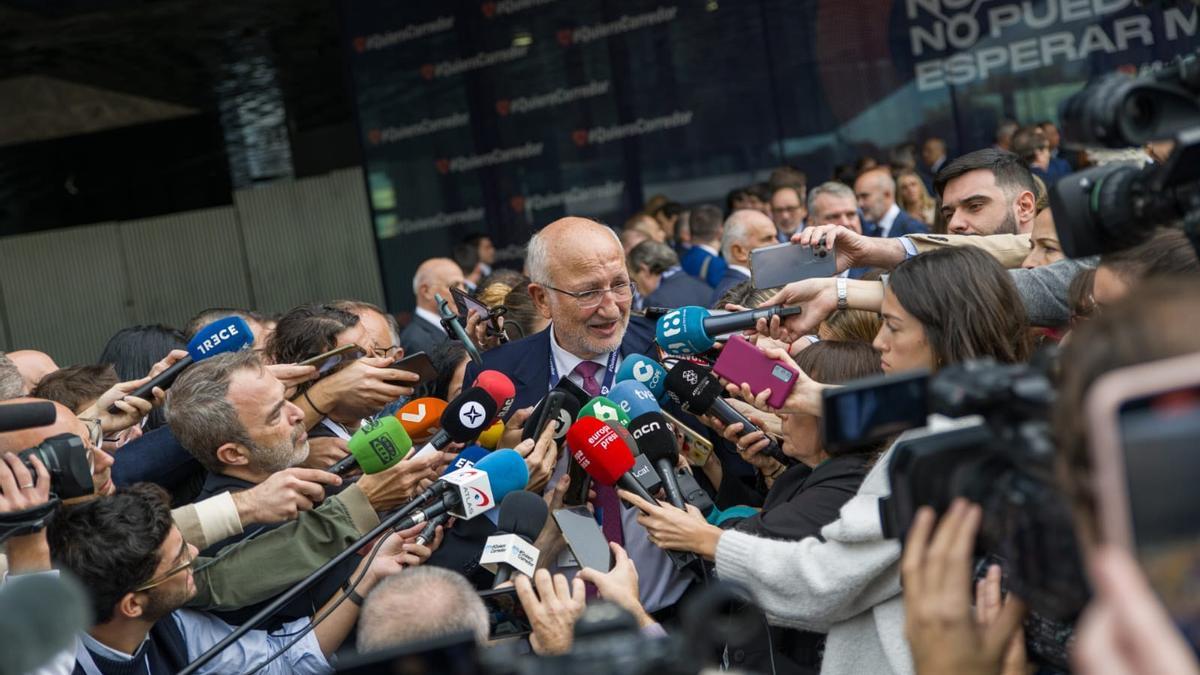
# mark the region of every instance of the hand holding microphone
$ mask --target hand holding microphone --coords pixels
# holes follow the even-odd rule
[[[656,341],[666,352],[682,355],[691,355],[706,352],[714,346],[718,337],[728,333],[756,328],[760,320],[769,321],[774,317],[786,318],[800,313],[800,308],[779,306],[714,315],[706,309],[698,306],[686,306],[675,310],[660,318],[656,327]]]
[[[618,490],[618,496],[639,510],[637,521],[646,529],[651,543],[668,551],[685,551],[697,554],[709,560],[714,560],[717,544],[722,533],[721,529],[708,523],[698,509],[688,503],[684,511],[673,507],[669,504],[646,499],[642,496],[626,490]]]

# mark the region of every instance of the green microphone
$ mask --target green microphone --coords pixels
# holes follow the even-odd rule
[[[404,459],[414,444],[400,422],[395,416],[387,415],[368,422],[358,429],[348,442],[349,455],[328,469],[332,473],[343,474],[356,467],[361,469],[364,474],[374,474],[385,470]]]
[[[627,428],[631,420],[627,413],[615,402],[604,396],[598,396],[588,401],[580,410],[579,417],[593,417],[605,422],[613,422]]]

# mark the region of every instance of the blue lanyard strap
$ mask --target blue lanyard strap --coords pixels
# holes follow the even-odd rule
[[[619,350],[615,350],[609,354],[606,366],[606,373],[600,389],[602,395],[607,395],[613,385],[615,378],[617,359],[619,354]],[[549,356],[550,373],[549,384],[549,388],[552,389],[556,386],[562,377],[558,373],[552,347]]]

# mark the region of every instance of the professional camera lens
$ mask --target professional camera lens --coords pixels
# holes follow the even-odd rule
[[[1061,116],[1064,136],[1074,144],[1107,146],[1113,148],[1140,146],[1152,141],[1172,138],[1177,133],[1194,125],[1200,110],[1195,95],[1170,80],[1176,69],[1169,69],[1152,76],[1136,77],[1122,73],[1114,73],[1106,76],[1067,99],[1062,106]]]
[[[50,474],[51,484],[50,492],[61,499],[68,499],[91,495],[94,491],[92,476],[93,467],[90,454],[83,440],[77,435],[65,433],[48,438],[37,446],[19,452],[18,456],[31,472],[35,472],[29,457],[36,455],[42,462]]]

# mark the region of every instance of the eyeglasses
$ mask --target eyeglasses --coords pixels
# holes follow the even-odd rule
[[[773,211],[781,213],[792,213],[801,211],[802,207],[798,205],[794,206],[788,206],[772,207]]]
[[[104,439],[102,426],[100,420],[95,418],[79,418],[87,428],[88,432],[88,438],[92,446],[99,447],[102,443]]]
[[[604,289],[600,289],[578,292],[572,292],[546,285],[549,289],[572,297],[581,309],[590,309],[599,306],[606,294],[611,292],[617,301],[623,301],[631,299],[633,294],[633,285],[630,281]]]
[[[134,589],[134,592],[140,592],[149,590],[164,583],[180,572],[191,567],[196,559],[188,555],[188,544],[185,538],[181,542],[181,548],[176,557],[187,557],[186,561],[173,567],[161,575]]]

